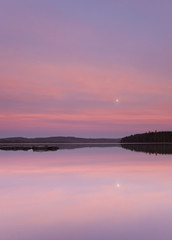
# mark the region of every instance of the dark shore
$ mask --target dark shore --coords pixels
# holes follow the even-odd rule
[[[21,150],[26,151],[30,150],[37,151],[55,151],[61,149],[71,149],[89,147],[113,147],[115,144],[120,143],[120,139],[116,139],[96,138],[86,138],[66,137],[58,137],[38,138],[23,138],[20,137],[16,138],[8,138],[0,139],[0,150],[13,151]]]
[[[15,144],[11,143],[7,144],[2,144],[1,142],[0,146],[0,150],[11,151],[27,151],[31,150],[35,152],[50,151],[55,151],[59,149],[60,148],[56,145],[52,145],[38,144],[25,144],[19,143]]]
[[[0,150],[11,151],[27,151],[31,150],[35,152],[55,151],[59,150],[68,149],[85,148],[102,147],[100,148],[107,147],[113,147],[117,146],[119,147],[121,146],[120,143],[64,143],[52,144],[50,143],[46,144],[34,143],[36,144],[28,143],[24,144],[20,143],[10,143],[8,144],[0,143]]]

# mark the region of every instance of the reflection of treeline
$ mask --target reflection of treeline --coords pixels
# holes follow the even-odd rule
[[[152,143],[150,142],[155,143],[165,143],[172,142],[172,133],[171,131],[165,132],[160,132],[154,131],[156,132],[150,132],[141,134],[137,134],[125,137],[121,139],[121,143]]]
[[[138,152],[143,152],[151,154],[172,154],[172,144],[128,144],[125,143],[121,144],[122,147],[126,149]]]

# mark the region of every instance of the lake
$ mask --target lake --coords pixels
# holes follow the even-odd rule
[[[117,147],[101,147],[60,150],[54,152],[10,151],[0,151],[0,239],[5,240],[99,240],[172,240],[172,155],[151,154],[147,154],[143,152],[136,152]]]

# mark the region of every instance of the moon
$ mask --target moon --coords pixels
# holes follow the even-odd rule
[[[115,101],[117,103],[121,102],[120,101],[119,98],[116,98]]]

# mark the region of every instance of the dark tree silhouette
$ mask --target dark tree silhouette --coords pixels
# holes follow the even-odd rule
[[[150,132],[141,134],[137,134],[125,137],[121,139],[121,143],[172,143],[172,131],[164,132],[160,132],[154,131],[156,132]]]

